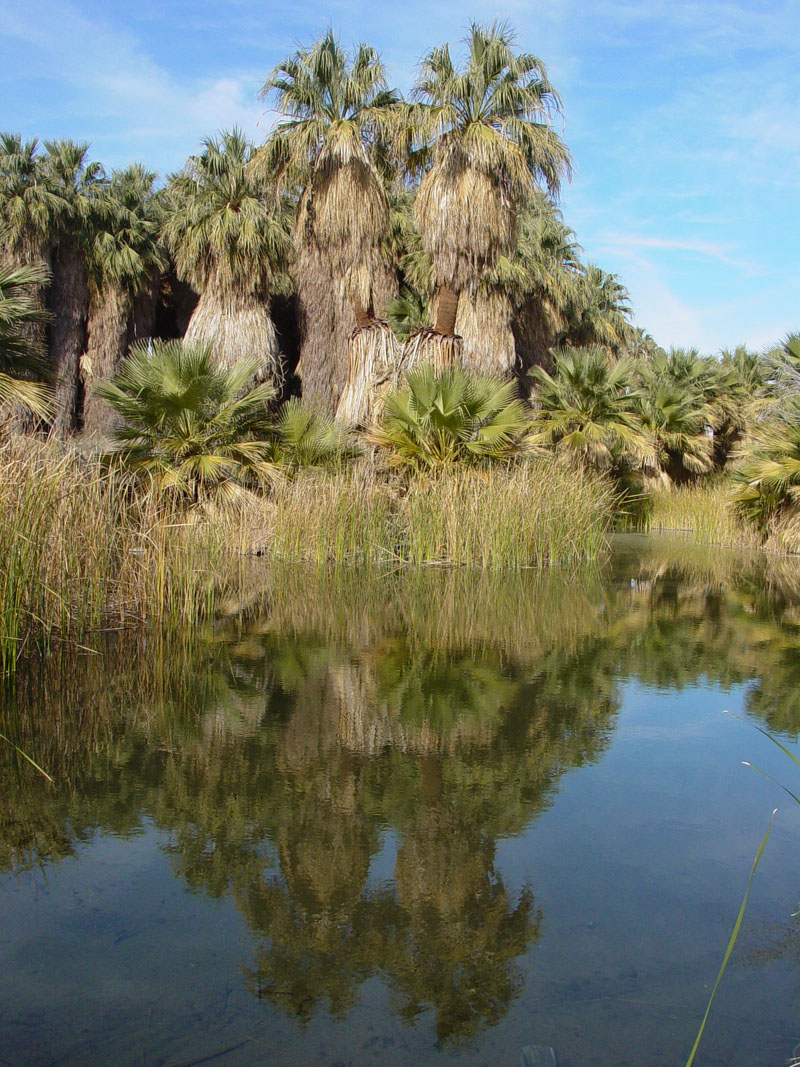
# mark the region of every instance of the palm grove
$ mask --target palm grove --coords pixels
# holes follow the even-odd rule
[[[343,465],[368,453],[409,474],[439,467],[540,462],[581,466],[613,486],[614,499],[731,472],[741,509],[766,532],[780,525],[790,548],[800,475],[800,344],[791,336],[772,353],[729,352],[716,359],[690,351],[665,352],[631,323],[627,292],[616,277],[580,259],[580,249],[556,206],[560,186],[570,176],[570,153],[553,125],[561,104],[541,59],[519,50],[508,26],[474,24],[459,60],[446,44],[427,53],[408,101],[390,87],[379,55],[365,44],[347,52],[331,31],[277,65],[261,90],[280,118],[263,146],[254,145],[237,129],[209,138],[165,184],[139,163],[108,175],[81,144],[0,136],[0,399],[7,413],[5,428],[112,444],[120,463],[195,504],[219,487],[268,494],[279,476],[303,466]]]

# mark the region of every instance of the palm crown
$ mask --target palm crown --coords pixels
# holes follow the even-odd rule
[[[455,68],[447,45],[433,50],[425,57],[414,93],[416,104],[412,111],[417,152],[433,156],[433,162],[420,187],[414,210],[425,248],[433,255],[438,282],[461,290],[486,268],[491,268],[499,255],[512,256],[515,247],[517,210],[529,199],[536,182],[542,182],[554,193],[571,166],[568,150],[550,125],[551,116],[559,111],[560,101],[541,60],[529,53],[516,53],[513,48],[514,36],[503,22],[487,28],[473,23],[466,40],[468,55],[464,69]]]
[[[202,293],[209,285],[229,296],[241,293],[266,295],[278,271],[284,267],[290,248],[290,240],[281,211],[268,196],[265,186],[254,178],[250,164],[255,151],[240,129],[235,128],[203,142],[202,154],[190,157],[183,172],[171,178],[170,193],[175,206],[168,216],[163,229],[166,241],[174,256],[178,275]]]

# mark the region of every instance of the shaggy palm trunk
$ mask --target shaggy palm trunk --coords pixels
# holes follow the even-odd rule
[[[494,289],[488,292],[479,290],[473,297],[463,294],[459,303],[456,324],[457,332],[463,339],[461,362],[464,369],[470,373],[508,378],[514,373],[517,361],[512,325],[513,309],[510,299],[503,291]]]
[[[367,427],[381,411],[383,395],[398,385],[402,366],[402,349],[388,323],[375,321],[368,325],[355,330],[351,336],[348,348],[348,379],[336,410],[336,418],[344,424],[353,427]]]
[[[554,373],[555,363],[550,350],[559,345],[560,336],[558,324],[560,317],[546,300],[538,294],[531,294],[515,315],[512,324],[516,348],[522,373],[524,374],[535,366],[539,366],[549,373]]]
[[[77,425],[80,378],[80,358],[86,347],[89,295],[87,271],[83,254],[75,242],[67,240],[59,245],[53,257],[53,280],[48,296],[48,306],[54,317],[50,329],[50,356],[53,373],[53,389],[56,412],[50,429],[53,435],[63,438],[76,429]]]
[[[301,380],[303,400],[319,410],[333,415],[336,411],[350,376],[350,340],[358,324],[354,302],[347,297],[343,287],[332,274],[323,258],[303,249],[292,273],[298,300],[300,339],[300,355],[297,372]],[[397,293],[397,277],[387,267],[372,278],[372,305],[379,313]],[[371,319],[361,303],[361,309],[365,314],[368,331]],[[375,342],[383,343],[376,335]]]
[[[258,365],[257,376],[260,381],[270,381],[279,391],[283,383],[283,363],[276,331],[270,316],[268,300],[252,295],[224,294],[210,288],[202,294],[188,325],[184,339],[188,343],[209,344],[220,366],[230,368],[243,359],[254,361]]]
[[[133,297],[127,289],[109,284],[102,292],[92,289],[90,301],[87,348],[82,361],[85,390],[83,414],[83,429],[86,434],[109,435],[118,420],[111,407],[96,395],[96,384],[114,377],[127,353],[132,331]]]

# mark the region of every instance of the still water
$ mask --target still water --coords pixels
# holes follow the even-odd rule
[[[695,550],[679,541],[630,538],[593,570],[490,577],[460,571],[346,575],[250,570],[215,628],[181,636],[99,634],[90,651],[66,647],[27,663],[14,688],[4,691],[0,730],[34,757],[54,779],[52,786],[5,743],[0,753],[0,1064],[280,1065],[518,1064],[531,1045],[553,1048],[561,1066],[685,1063],[772,811],[779,808],[735,954],[712,1012],[697,1064],[786,1064],[800,1040],[800,808],[746,759],[797,792],[800,770],[755,728],[767,729],[793,752],[800,728],[800,571],[790,564]]]

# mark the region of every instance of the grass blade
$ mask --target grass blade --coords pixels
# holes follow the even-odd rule
[[[746,890],[716,981],[709,999],[703,1019],[689,1057],[686,1063],[686,1067],[691,1067],[701,1040],[714,1000],[738,937],[745,912],[753,880],[758,866],[769,838],[777,809],[774,809],[766,832],[754,859]]]
[[[0,738],[8,743],[51,783],[53,782],[52,777],[21,748],[12,741],[7,736],[0,732]]]

